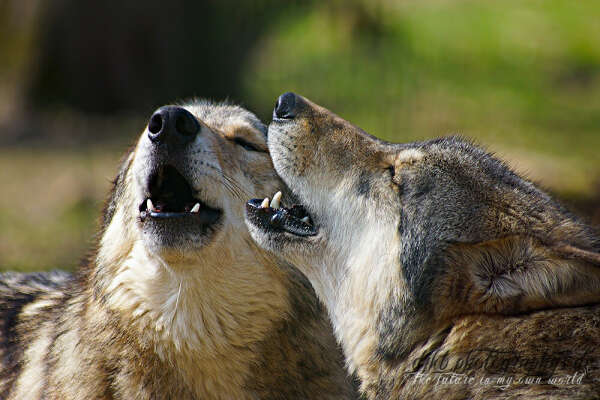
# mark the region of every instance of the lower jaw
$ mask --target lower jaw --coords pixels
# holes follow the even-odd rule
[[[148,218],[141,222],[142,231],[148,239],[155,245],[159,247],[184,249],[187,248],[195,248],[203,246],[210,242],[215,234],[219,231],[221,221],[221,217],[215,220],[212,220],[210,224],[202,224],[195,218],[173,217],[175,218]]]
[[[269,233],[276,234],[282,234],[286,233],[295,237],[307,237],[316,235],[318,231],[313,224],[308,222],[310,217],[301,205],[295,205],[290,208],[280,207],[272,208],[268,206],[263,206],[260,199],[251,199],[246,204],[246,213],[252,223]],[[306,223],[301,217],[306,213]]]
[[[172,211],[165,212],[149,211],[147,210],[141,211],[139,216],[141,221],[143,222],[155,220],[169,221],[173,221],[173,223],[177,223],[180,221],[193,221],[193,223],[200,225],[211,225],[218,221],[221,218],[222,212],[217,210],[205,208],[196,213],[186,212],[170,212]]]

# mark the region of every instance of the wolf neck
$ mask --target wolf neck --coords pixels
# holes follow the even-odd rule
[[[310,271],[315,275],[311,279],[320,298],[327,305],[335,330],[336,336],[344,351],[350,371],[355,372],[363,379],[377,372],[370,369],[377,354],[379,337],[377,329],[382,310],[396,295],[402,284],[399,271],[395,268],[394,256],[397,252],[393,240],[386,242],[382,240],[384,227],[374,226],[363,229],[359,237],[346,241],[349,245],[345,250],[333,252],[338,255],[332,258],[335,262],[325,262]],[[362,243],[359,247],[351,243]]]
[[[213,254],[204,254],[197,264],[172,266],[148,250],[141,241],[118,241],[132,243],[130,247],[112,248],[108,240],[103,240],[97,259],[95,286],[103,294],[109,307],[121,316],[134,342],[145,342],[168,365],[173,365],[191,385],[208,387],[224,383],[212,381],[225,378],[229,381],[226,391],[241,386],[252,372],[251,365],[260,355],[258,347],[267,337],[289,308],[285,282],[276,267],[268,265],[269,260],[259,255],[239,254],[240,251],[254,251],[243,246],[231,246],[238,254],[227,248],[216,249]],[[264,260],[260,264],[255,260]]]
[[[282,284],[262,266],[236,262],[234,266],[223,259],[229,256],[223,254],[220,262],[209,265],[171,266],[155,255],[149,253],[141,243],[137,241],[128,257],[120,264],[112,281],[106,289],[110,295],[111,305],[121,312],[129,315],[146,329],[151,328],[158,342],[171,344],[179,351],[196,351],[200,348],[204,355],[216,356],[227,353],[231,340],[238,345],[248,344],[261,339],[268,322],[255,319],[264,312],[264,319],[271,321],[281,315],[281,309],[285,307],[285,292]],[[244,275],[254,281],[244,281]]]

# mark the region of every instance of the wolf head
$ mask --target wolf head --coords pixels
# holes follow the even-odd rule
[[[600,243],[593,231],[533,184],[514,173],[502,162],[464,139],[453,137],[408,144],[394,144],[381,141],[325,109],[298,95],[288,92],[279,98],[268,133],[268,144],[276,170],[304,208],[308,234],[300,235],[291,227],[299,223],[288,213],[263,207],[252,201],[247,204],[247,221],[254,239],[264,247],[284,255],[308,276],[318,294],[328,307],[346,351],[389,359],[400,358],[416,343],[446,326],[453,318],[474,313],[497,313],[510,314],[566,305],[576,305],[600,301]],[[283,223],[273,224],[275,213]]]
[[[274,320],[279,320],[288,300],[284,274],[274,266],[275,261],[252,241],[244,223],[244,204],[246,199],[283,186],[272,165],[266,144],[266,127],[251,113],[237,106],[198,101],[176,106],[160,107],[150,118],[148,125],[122,163],[103,217],[103,226],[90,277],[95,293],[113,309],[128,316],[143,331],[162,342],[206,354],[227,354],[230,343],[252,343],[263,338]]]
[[[114,189],[103,217],[105,241],[117,240],[121,243],[141,242],[150,251],[175,262],[196,259],[213,246],[223,246],[231,237],[231,230],[237,230],[243,223],[243,199],[250,193],[256,193],[274,188],[279,181],[272,167],[266,146],[266,127],[251,113],[237,106],[199,101],[177,106],[160,107],[151,117],[148,124],[135,146],[126,157],[114,185]],[[119,235],[110,235],[112,227],[119,231]],[[123,240],[127,235],[134,240]]]

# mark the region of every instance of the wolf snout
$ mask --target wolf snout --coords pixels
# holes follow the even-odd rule
[[[148,124],[148,137],[153,143],[158,144],[169,143],[175,145],[184,145],[194,140],[200,130],[200,126],[195,117],[189,112],[182,107],[174,106],[166,106],[158,108],[151,117]]]
[[[297,114],[298,105],[302,100],[299,96],[291,92],[286,92],[279,97],[275,106],[273,113],[273,118],[282,119],[293,119]]]

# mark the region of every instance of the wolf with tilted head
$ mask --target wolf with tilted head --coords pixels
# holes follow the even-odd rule
[[[504,163],[468,141],[454,137],[404,144],[385,143],[299,95],[288,93],[279,98],[268,133],[268,143],[275,169],[291,191],[289,202],[298,203],[290,207],[271,207],[268,200],[251,200],[247,205],[246,218],[253,238],[264,247],[283,256],[304,272],[327,308],[350,369],[362,380],[361,390],[371,399],[503,399],[507,398],[582,399],[600,398],[600,241],[597,233],[536,186],[510,170]]]
[[[244,224],[243,207],[246,197],[273,190],[282,184],[272,166],[266,145],[266,128],[253,114],[237,106],[200,101],[158,108],[133,149],[125,156],[103,214],[97,249],[86,265],[75,273],[0,274],[0,399],[345,399],[354,397],[352,386],[344,371],[342,358],[326,315],[307,280],[293,268],[255,246]]]

